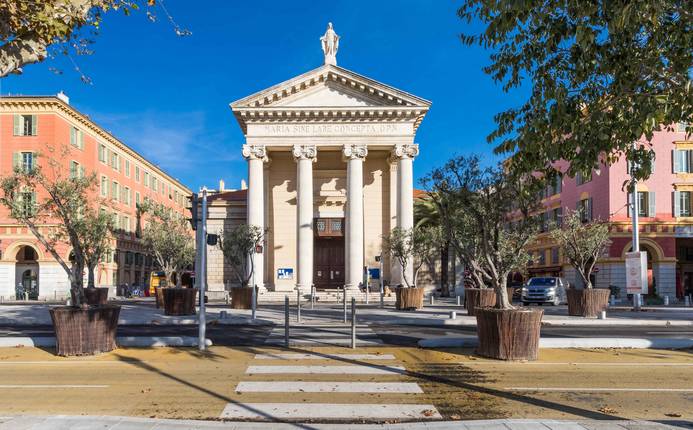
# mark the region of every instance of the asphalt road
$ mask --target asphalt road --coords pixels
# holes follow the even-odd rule
[[[541,336],[546,338],[585,337],[612,337],[616,338],[639,337],[693,337],[693,327],[604,327],[596,328],[592,326],[580,327],[573,326],[567,327],[542,327]],[[370,324],[370,329],[387,345],[415,346],[418,340],[423,338],[445,336],[474,336],[476,332],[475,327],[456,326],[434,327]],[[263,345],[273,326],[233,326],[209,325],[207,331],[207,336],[216,345]],[[197,336],[197,325],[123,325],[118,328],[118,336]],[[52,326],[0,326],[0,337],[19,336],[54,336]],[[280,326],[275,330],[281,330]]]

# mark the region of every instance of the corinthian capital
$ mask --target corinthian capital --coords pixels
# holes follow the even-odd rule
[[[249,160],[260,160],[264,162],[268,160],[267,156],[266,147],[263,145],[254,145],[244,144],[242,151],[243,157]]]
[[[316,162],[317,153],[317,149],[315,145],[299,145],[297,144],[293,146],[292,153],[294,157],[295,161],[309,159]]]
[[[392,158],[396,160],[401,159],[412,159],[419,155],[419,149],[418,144],[397,144],[391,154]]]
[[[364,160],[368,153],[367,145],[345,144],[343,148],[343,155],[345,159],[352,159],[350,160],[359,159]]]

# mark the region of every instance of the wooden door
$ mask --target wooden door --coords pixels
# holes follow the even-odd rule
[[[345,264],[344,253],[344,239],[335,237],[333,238],[316,238],[314,245],[314,283],[317,289],[323,289],[342,288],[344,284],[344,268]]]

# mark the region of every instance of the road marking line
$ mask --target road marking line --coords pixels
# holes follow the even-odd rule
[[[235,392],[261,392],[284,393],[297,393],[301,392],[312,393],[412,393],[419,394],[424,393],[416,383],[411,383],[393,382],[389,383],[367,382],[313,382],[293,381],[251,382],[244,381],[238,383]]]
[[[395,356],[391,354],[326,354],[322,355],[318,354],[308,354],[286,353],[279,353],[277,354],[256,354],[254,359],[271,360],[321,360],[336,359],[359,360],[396,360]]]
[[[276,366],[268,366],[250,365],[246,370],[246,374],[348,374],[400,374],[404,372],[404,367],[398,366],[373,366],[357,365],[335,366],[306,365],[302,366],[298,365],[294,366],[289,365],[285,366],[280,365]]]
[[[587,366],[693,366],[693,362],[642,362],[636,363],[620,362],[616,363],[600,362],[503,362],[499,361],[495,362],[485,361],[471,361],[467,362],[458,362],[462,365],[564,365]]]
[[[64,361],[0,361],[0,365],[50,365],[57,364],[61,365],[66,364],[131,364],[126,361],[105,360],[101,361],[95,360],[75,360],[69,361]]]
[[[591,388],[573,387],[569,388],[559,387],[506,387],[505,390],[518,391],[536,391],[559,392],[614,392],[612,391],[621,392],[693,392],[693,388],[680,389],[674,388],[629,388],[595,387]]]
[[[434,405],[420,404],[337,404],[303,403],[243,403],[239,404],[227,404],[219,418],[254,419],[272,420],[281,419],[419,419],[442,419]]]
[[[73,388],[79,389],[84,388],[109,388],[109,385],[36,385],[24,384],[20,385],[16,384],[7,384],[5,385],[0,385],[0,389],[40,389],[55,388],[57,389],[68,388],[72,389]]]

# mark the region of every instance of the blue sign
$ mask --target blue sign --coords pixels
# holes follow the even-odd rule
[[[368,271],[371,279],[380,279],[380,269],[378,268],[369,268]]]
[[[293,280],[293,268],[281,268],[277,269],[277,279],[280,280]]]

